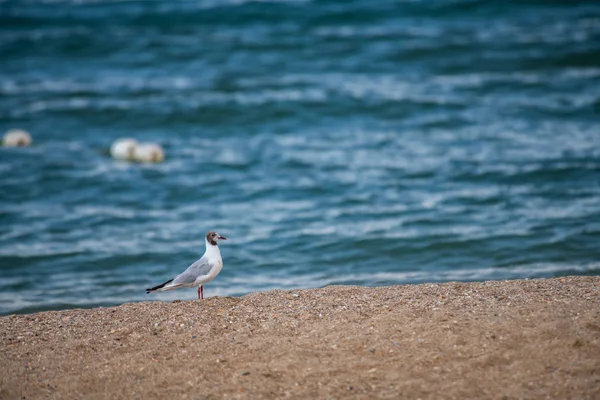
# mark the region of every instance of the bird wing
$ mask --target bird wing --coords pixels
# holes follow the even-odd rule
[[[173,280],[172,285],[180,285],[191,284],[195,282],[198,277],[203,276],[209,274],[213,266],[209,264],[208,260],[206,258],[202,257],[191,265],[182,273],[176,276]]]

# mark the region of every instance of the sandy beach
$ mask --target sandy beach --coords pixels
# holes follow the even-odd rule
[[[240,298],[214,297],[203,301],[130,303],[111,308],[83,309],[1,317],[0,399],[60,398],[85,399],[228,398],[391,398],[600,399],[600,277],[568,277],[551,279],[410,285],[374,288],[341,286],[318,289],[255,293]]]

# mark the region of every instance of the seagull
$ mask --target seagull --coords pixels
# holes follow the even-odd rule
[[[217,244],[218,240],[226,240],[226,238],[213,231],[209,231],[205,237],[206,250],[203,256],[191,265],[183,272],[172,279],[154,287],[146,289],[146,294],[157,291],[165,291],[182,288],[198,287],[198,298],[203,300],[203,285],[212,280],[220,273],[223,265],[221,254]]]

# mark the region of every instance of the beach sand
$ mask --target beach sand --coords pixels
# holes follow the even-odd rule
[[[1,317],[0,399],[60,398],[85,399],[230,398],[286,398],[557,399],[600,399],[600,277],[568,277],[551,279],[409,285],[373,288],[338,286],[316,289],[255,293],[240,298],[214,297],[201,301],[132,303],[110,308],[83,309]]]

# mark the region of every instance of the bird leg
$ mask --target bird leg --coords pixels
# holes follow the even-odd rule
[[[199,286],[198,291],[198,299],[203,299],[203,286]]]

